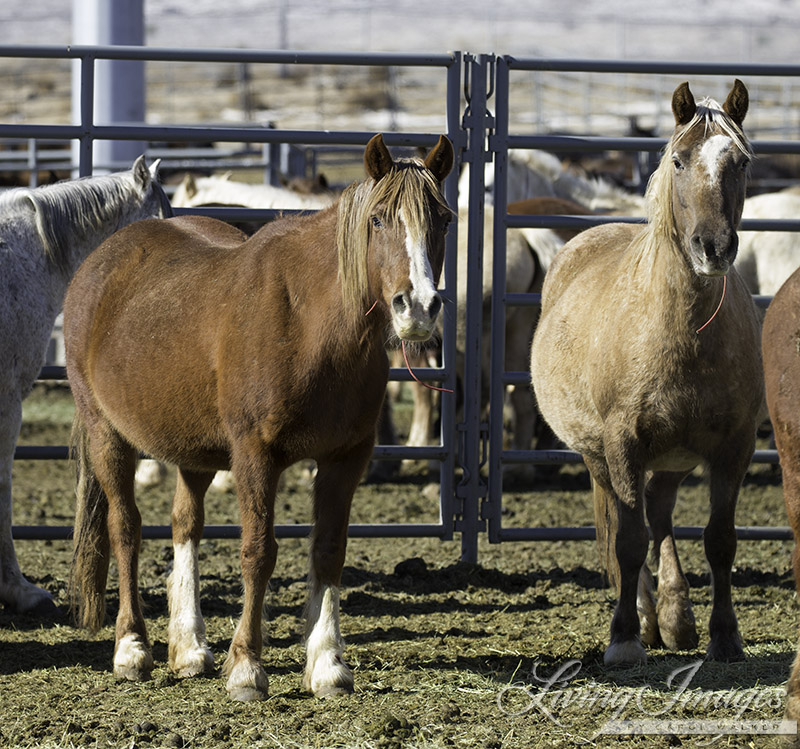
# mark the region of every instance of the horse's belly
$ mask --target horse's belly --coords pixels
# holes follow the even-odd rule
[[[692,451],[682,447],[677,447],[653,458],[646,463],[645,470],[660,471],[682,472],[690,470],[703,462],[703,458]]]

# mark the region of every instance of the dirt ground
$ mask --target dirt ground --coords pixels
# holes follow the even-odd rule
[[[645,667],[606,670],[601,663],[614,603],[602,577],[592,541],[489,544],[481,540],[478,565],[460,562],[460,539],[445,543],[435,539],[351,539],[343,581],[342,627],[356,680],[353,696],[317,701],[300,688],[307,546],[305,539],[282,539],[269,597],[269,640],[262,657],[270,680],[270,698],[258,703],[230,703],[221,676],[178,680],[166,669],[167,581],[172,553],[167,541],[144,541],[140,580],[157,664],[150,682],[118,684],[112,675],[113,627],[109,622],[96,636],[72,627],[66,614],[70,545],[67,541],[17,541],[23,572],[52,592],[64,616],[52,622],[0,611],[0,747],[556,747],[582,744],[640,746],[773,746],[778,739],[764,735],[688,735],[620,736],[599,734],[609,719],[777,721],[782,717],[783,688],[794,653],[798,615],[789,568],[791,547],[786,541],[740,541],[734,574],[735,602],[748,659],[735,665],[703,662],[703,650],[675,653],[654,649]],[[573,466],[542,485],[508,487],[504,495],[506,525],[591,525],[591,501],[583,477]],[[238,541],[205,540],[201,546],[202,605],[219,672],[241,607]],[[68,461],[17,461],[14,467],[15,524],[69,525],[72,521],[74,470]],[[353,522],[435,520],[439,510],[425,492],[425,476],[412,470],[394,482],[360,487],[354,504]],[[66,444],[73,405],[65,387],[39,385],[27,403],[21,444]],[[754,467],[740,496],[739,525],[785,525],[779,474],[769,466]],[[681,546],[704,648],[709,606],[709,582],[700,542],[684,541]],[[278,502],[278,522],[308,522],[307,472],[297,469],[288,477]],[[675,515],[677,525],[703,525],[707,503],[707,483],[700,476],[689,478]],[[140,493],[144,524],[167,524],[172,483]],[[234,494],[209,494],[207,523],[238,522]],[[113,567],[108,599],[110,614],[117,610],[116,580]]]

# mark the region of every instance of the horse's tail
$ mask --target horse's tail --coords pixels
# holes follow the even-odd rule
[[[592,477],[592,485],[597,544],[601,562],[608,576],[609,584],[618,591],[620,576],[616,552],[616,541],[618,525],[618,511],[616,499],[613,493],[606,490]]]
[[[105,594],[110,558],[110,546],[107,522],[108,512],[108,499],[98,481],[91,464],[88,447],[88,435],[82,419],[76,410],[71,436],[71,452],[76,461],[77,480],[73,554],[69,585],[70,608],[77,624],[92,631],[100,629],[105,619]]]

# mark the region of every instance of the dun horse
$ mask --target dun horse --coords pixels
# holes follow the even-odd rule
[[[137,571],[141,521],[133,493],[137,449],[179,468],[172,517],[175,563],[169,583],[169,665],[178,675],[191,676],[214,667],[199,606],[198,545],[203,529],[203,498],[216,470],[233,467],[242,525],[241,559],[245,605],[224,666],[231,699],[259,699],[267,695],[267,675],[260,661],[262,608],[266,587],[275,564],[274,503],[280,472],[300,459],[315,458],[318,467],[314,490],[304,686],[318,696],[352,690],[353,675],[344,661],[339,624],[339,582],[344,561],[351,498],[372,454],[376,425],[389,373],[384,343],[388,324],[399,339],[422,342],[434,332],[441,302],[435,286],[443,263],[445,235],[451,214],[439,187],[455,160],[451,143],[443,136],[425,160],[393,160],[380,135],[370,141],[363,156],[369,180],[350,186],[333,206],[310,216],[285,218],[269,224],[243,243],[241,233],[224,223],[203,217],[144,222],[117,233],[86,261],[71,284],[64,307],[67,365],[76,403],[75,445],[80,469],[72,587],[83,625],[96,629],[102,624],[110,545],[117,560],[121,582],[113,672],[135,681],[149,677],[153,661],[138,596]]]
[[[800,358],[797,353],[800,347],[800,270],[796,270],[778,291],[767,310],[763,326],[762,340],[766,398],[781,466],[785,505],[794,536],[793,566],[796,588],[800,593]],[[787,686],[786,719],[800,720],[800,650],[799,648]]]
[[[70,279],[84,258],[117,229],[139,219],[171,214],[168,200],[155,178],[157,163],[149,170],[141,156],[130,170],[116,174],[85,178],[32,189],[21,188],[8,191],[0,199],[0,383],[0,603],[20,612],[36,610],[42,613],[54,610],[50,593],[28,582],[20,571],[12,540],[12,461],[22,419],[22,402],[30,392],[44,362],[48,343]]]
[[[647,190],[649,225],[610,224],[585,231],[563,246],[544,281],[541,317],[532,343],[531,374],[539,409],[559,437],[582,455],[592,477],[599,546],[619,595],[605,658],[606,664],[629,664],[646,660],[645,645],[663,644],[672,649],[695,648],[698,638],[686,580],[679,562],[671,524],[679,483],[697,465],[706,465],[710,478],[711,515],[704,532],[704,547],[714,580],[708,656],[722,661],[744,657],[731,597],[731,572],[736,546],[734,515],[740,484],[750,463],[763,396],[758,317],[752,299],[733,265],[751,150],[741,128],[750,101],[745,86],[737,79],[722,108],[710,98],[696,104],[686,83],[676,88],[671,102],[676,126]],[[646,561],[648,542],[645,513],[652,531],[654,559],[658,565],[658,605]]]

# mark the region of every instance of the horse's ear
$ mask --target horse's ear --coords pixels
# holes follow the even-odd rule
[[[425,165],[434,175],[438,182],[442,182],[452,170],[454,163],[454,151],[451,141],[444,135],[440,135],[437,145],[424,161]]]
[[[140,155],[135,161],[132,169],[133,175],[138,184],[143,188],[147,187],[150,183],[152,178],[147,166],[144,155]]]
[[[382,134],[379,133],[371,138],[366,147],[364,157],[364,163],[367,174],[377,181],[387,174],[394,167],[394,162],[390,153],[384,142]]]
[[[694,117],[697,107],[693,96],[690,90],[688,82],[684,82],[675,89],[672,100],[672,109],[675,119],[676,125],[685,125]]]
[[[184,175],[182,186],[188,198],[192,198],[197,192],[197,188],[195,180],[193,175],[189,172]]]
[[[149,168],[149,172],[152,180],[156,182],[159,167],[162,159],[158,158],[152,163]]]
[[[735,79],[734,84],[723,105],[723,111],[740,127],[741,127],[749,106],[749,95],[746,87],[741,80]]]

